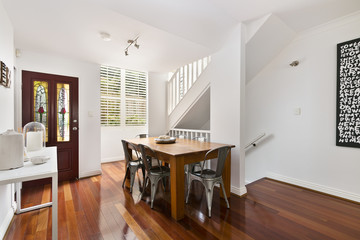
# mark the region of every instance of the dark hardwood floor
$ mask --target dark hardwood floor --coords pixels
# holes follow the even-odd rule
[[[124,162],[102,164],[103,175],[72,182],[64,182],[59,185],[59,239],[234,239],[264,239],[268,240],[283,239],[340,239],[345,240],[360,239],[360,205],[268,179],[262,179],[247,186],[248,196],[241,198],[233,194],[230,199],[230,210],[227,209],[224,200],[220,200],[219,191],[215,190],[213,203],[212,218],[208,218],[205,196],[201,184],[195,184],[188,204],[185,208],[186,214],[185,218],[178,222],[171,219],[170,206],[170,191],[163,192],[161,185],[157,192],[153,211],[150,207],[149,189],[142,199],[139,199],[139,184],[142,180],[141,170],[137,176],[132,195],[127,186],[124,190],[121,186],[124,174]],[[51,239],[51,208],[43,209],[15,216],[4,239]],[[49,200],[51,195],[50,185],[23,190],[23,208]]]

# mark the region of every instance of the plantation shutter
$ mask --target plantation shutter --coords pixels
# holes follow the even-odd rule
[[[105,66],[101,66],[100,72],[101,84],[101,126],[120,126],[121,120],[121,69],[113,67]]]
[[[142,126],[146,125],[147,121],[147,74],[144,72],[135,71],[131,70],[125,70],[125,95],[126,117],[125,122],[126,126]]]

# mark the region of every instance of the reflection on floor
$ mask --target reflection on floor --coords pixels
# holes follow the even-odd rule
[[[160,183],[154,204],[154,209],[150,209],[150,187],[141,200],[139,187],[142,183],[142,172],[138,172],[132,195],[129,191],[128,180],[125,189],[121,187],[124,174],[124,161],[102,164],[103,175],[70,182],[64,182],[59,185],[59,239],[234,239],[360,239],[360,205],[352,203],[267,179],[262,179],[247,186],[248,190],[248,196],[241,198],[233,194],[230,199],[230,209],[226,209],[225,201],[220,199],[218,189],[214,193],[212,218],[207,218],[207,208],[203,187],[199,184],[194,184],[194,190],[190,196],[189,204],[185,206],[186,218],[177,222],[171,218],[170,207],[170,190],[164,192]],[[51,208],[43,209],[15,216],[9,228],[5,239],[51,239]],[[23,190],[23,207],[48,201],[51,195],[50,185]]]

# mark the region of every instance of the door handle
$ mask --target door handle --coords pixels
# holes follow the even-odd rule
[[[77,127],[73,127],[72,129],[73,131],[77,131],[79,129]]]

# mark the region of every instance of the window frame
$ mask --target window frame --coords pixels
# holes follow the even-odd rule
[[[109,68],[116,69],[120,71],[120,94],[119,101],[118,105],[120,110],[119,116],[119,120],[117,124],[106,124],[103,120],[103,107],[104,103],[100,102],[101,122],[101,127],[148,127],[148,107],[149,109],[148,100],[148,72],[142,71],[125,69],[111,66],[101,65],[100,70],[100,81],[102,78],[102,68]],[[145,107],[137,107],[131,112],[135,114],[129,114],[126,103],[130,101],[136,103],[141,106],[142,105]],[[130,74],[134,75],[138,74],[137,78],[138,82],[134,81],[135,82],[127,85],[131,87],[130,88],[126,85],[129,80],[125,77]],[[140,111],[141,117],[137,124],[136,122],[128,123],[128,119]],[[102,88],[100,86],[100,97],[101,101],[107,97],[103,96]],[[134,91],[133,96],[129,96],[127,91],[132,88]],[[143,111],[140,110],[143,109]]]

